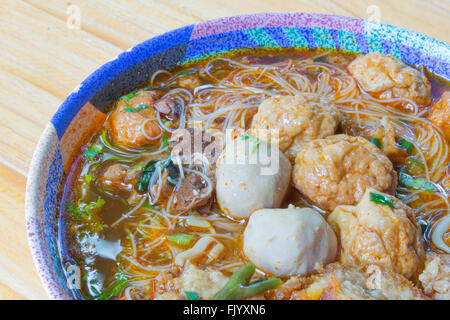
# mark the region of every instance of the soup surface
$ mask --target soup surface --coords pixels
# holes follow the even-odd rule
[[[356,56],[339,52],[284,49],[236,52],[168,70],[155,71],[146,85],[118,99],[111,109],[105,122],[80,152],[65,185],[60,223],[61,249],[66,257],[65,264],[76,264],[81,272],[80,299],[225,299],[244,298],[277,299],[361,298],[365,299],[432,298],[449,299],[449,162],[448,147],[450,110],[446,85],[420,69],[409,67],[393,58],[375,54]],[[265,175],[257,171],[262,160],[257,158],[254,163],[229,163],[223,147],[236,143],[247,161],[265,147],[278,165],[274,173]],[[222,289],[234,273],[245,290],[226,295]],[[440,265],[439,272],[431,272],[432,265]],[[394,290],[385,283],[397,284]],[[261,134],[266,129],[272,136]]]

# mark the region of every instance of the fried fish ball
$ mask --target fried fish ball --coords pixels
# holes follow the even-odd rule
[[[377,265],[389,268],[409,279],[415,280],[422,270],[425,258],[425,252],[421,229],[417,222],[412,209],[398,199],[390,195],[384,194],[372,188],[368,188],[357,206],[339,206],[329,215],[328,220],[336,229],[341,241],[342,250],[341,255],[341,262],[348,265]],[[372,197],[374,193],[388,202],[383,203],[375,202]]]
[[[413,101],[420,106],[426,106],[430,104],[431,100],[431,85],[424,73],[407,65],[401,61],[389,55],[383,55],[376,52],[358,56],[348,67],[349,72],[359,83],[366,92],[379,99],[384,100],[399,98],[405,98]]]
[[[149,144],[158,143],[161,135],[161,129],[156,119],[156,111],[153,107],[157,93],[146,90],[140,90],[135,93],[130,98],[124,97],[120,99],[116,107],[110,115],[108,121],[110,129],[110,134],[113,141],[117,144],[126,147],[140,147]]]
[[[298,94],[293,96],[277,96],[269,98],[263,101],[259,107],[252,121],[251,133],[264,139],[260,132],[264,130],[278,130],[279,134],[279,149],[285,153],[291,161],[295,161],[295,156],[302,145],[307,142],[319,138],[323,138],[335,134],[339,123],[342,118],[342,113],[326,98],[311,94]]]
[[[372,187],[380,191],[393,194],[397,184],[397,176],[392,163],[381,150],[367,140],[361,137],[355,137],[342,134],[328,137],[324,139],[318,139],[305,144],[298,152],[293,170],[292,179],[294,186],[321,207],[332,210],[339,205],[354,205],[359,201],[368,187]]]

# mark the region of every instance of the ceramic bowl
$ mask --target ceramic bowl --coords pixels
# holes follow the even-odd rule
[[[198,23],[177,29],[145,41],[122,53],[99,68],[78,86],[61,105],[46,127],[37,145],[29,170],[26,193],[26,220],[29,243],[36,268],[49,297],[53,299],[73,299],[79,297],[66,281],[68,272],[66,262],[58,246],[58,221],[62,186],[77,153],[98,125],[104,118],[108,108],[114,100],[142,84],[157,69],[171,67],[208,56],[237,49],[265,47],[280,48],[289,47],[335,49],[364,54],[375,51],[392,55],[411,65],[425,66],[430,72],[450,80],[450,45],[418,33],[370,21],[340,16],[304,13],[271,13],[230,17]]]

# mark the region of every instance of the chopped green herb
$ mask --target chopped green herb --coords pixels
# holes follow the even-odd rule
[[[422,189],[430,193],[434,193],[436,191],[436,187],[430,182],[424,179],[420,178],[414,178],[401,170],[399,173],[399,182],[404,185],[412,188],[418,190]]]
[[[424,168],[425,168],[424,162],[423,164],[422,162],[418,160],[414,157],[413,158],[412,156],[408,158],[409,162],[412,164],[418,165],[419,167]]]
[[[381,149],[381,143],[380,139],[376,138],[372,138],[374,139],[370,139],[369,141],[376,146]]]
[[[175,244],[183,246],[187,246],[191,244],[191,243],[195,238],[194,236],[189,234],[184,234],[180,233],[178,234],[168,235],[166,236],[167,240]]]
[[[260,139],[252,135],[241,135],[240,138],[245,141],[251,139],[252,141],[252,143],[250,153],[253,154],[257,149],[260,144]]]
[[[94,178],[91,174],[87,174],[84,179],[86,183],[89,183],[93,181],[94,179]]]
[[[414,147],[413,143],[410,142],[404,139],[402,139],[398,141],[398,145],[402,148],[406,150],[409,153],[411,153]]]
[[[148,107],[148,105],[144,104],[140,104],[134,108],[127,104],[127,107],[123,109],[128,112],[139,112],[140,110],[147,109]]]
[[[128,281],[124,275],[119,273],[116,278],[116,279],[109,287],[96,297],[94,298],[97,300],[107,300],[113,297],[120,295],[125,288],[127,287],[128,283]]]
[[[66,203],[66,210],[70,213],[71,213],[76,216],[80,216],[82,214],[82,210],[78,209],[80,208],[75,207],[74,203],[70,201]]]
[[[192,70],[182,71],[177,74],[178,76],[187,75],[193,74],[197,72],[198,71],[194,69]]]
[[[200,299],[199,295],[196,292],[186,291],[184,292],[186,296],[188,299],[189,300],[200,300]]]
[[[95,159],[99,153],[100,154],[103,150],[103,146],[99,144],[93,144],[93,145],[83,151],[83,153],[87,159],[88,159],[91,161],[95,161]]]
[[[125,95],[121,98],[128,100],[129,100],[139,95],[136,93],[131,93],[126,95]]]
[[[251,154],[253,154],[257,149],[260,144],[260,141],[257,137],[255,141],[254,141],[252,145]]]
[[[386,205],[392,208],[395,208],[392,198],[383,194],[376,193],[374,192],[370,192],[370,201],[381,204]]]
[[[172,160],[170,160],[166,166],[167,169],[169,173],[170,178],[174,180],[178,179],[180,175],[180,172],[178,166],[174,164]]]
[[[146,203],[142,205],[144,206],[142,207],[144,207],[148,209],[154,209],[154,206],[151,205],[147,203]]]
[[[106,202],[105,200],[100,197],[99,196],[95,204],[96,209],[97,208],[102,208],[103,206]]]
[[[163,132],[162,139],[163,144],[163,148],[169,147],[168,146],[168,138],[165,132]]]

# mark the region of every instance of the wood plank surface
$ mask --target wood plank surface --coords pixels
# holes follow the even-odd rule
[[[0,0],[0,208],[0,299],[47,299],[34,268],[29,250],[25,231],[24,212],[24,195],[27,171],[35,145],[48,120],[65,97],[88,75],[98,67],[124,50],[155,35],[189,24],[215,18],[239,14],[263,12],[291,12],[295,11],[327,13],[371,19],[421,32],[446,42],[450,41],[449,27],[450,9],[450,0],[320,0],[316,1],[298,0],[192,0],[69,0]],[[72,29],[69,18],[74,9],[80,12],[80,28]]]

